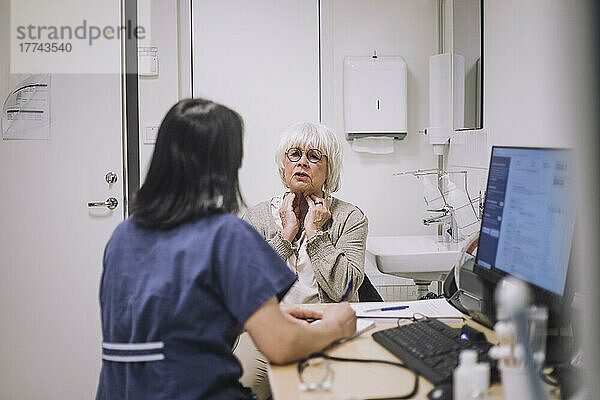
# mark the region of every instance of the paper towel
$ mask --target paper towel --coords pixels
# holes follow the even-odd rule
[[[376,154],[390,154],[394,152],[394,137],[364,137],[362,138],[357,138],[352,141],[352,149],[357,152]]]

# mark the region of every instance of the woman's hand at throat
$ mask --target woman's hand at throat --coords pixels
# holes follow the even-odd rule
[[[300,230],[300,220],[297,213],[301,209],[297,205],[297,196],[295,193],[289,192],[284,195],[279,213],[282,223],[282,229],[281,233],[284,239],[290,242],[292,242]]]
[[[308,211],[305,216],[304,221],[304,227],[308,239],[312,238],[318,231],[322,230],[324,225],[331,217],[331,212],[329,211],[327,203],[324,197],[319,197],[313,194],[305,194],[304,197],[308,205]]]
[[[304,229],[309,239],[313,237],[324,225],[332,216],[322,192],[320,196],[312,193],[299,193],[289,192],[284,195],[281,207],[279,212],[282,222],[282,237],[292,243]]]

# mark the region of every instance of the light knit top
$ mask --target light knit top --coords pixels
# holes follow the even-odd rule
[[[322,231],[306,241],[306,251],[313,269],[318,289],[318,297],[320,302],[336,302],[340,300],[351,278],[353,281],[353,288],[348,301],[358,301],[358,289],[362,283],[364,276],[364,268],[366,239],[368,231],[368,222],[366,216],[358,207],[333,197],[332,196],[329,208],[332,216],[322,227]],[[264,237],[286,262],[295,255],[293,245],[281,236],[281,226],[274,218],[271,205],[275,198],[260,203],[248,209],[242,218],[248,222]]]

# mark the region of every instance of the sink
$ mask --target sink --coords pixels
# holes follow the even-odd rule
[[[438,241],[438,236],[432,235],[425,235],[407,236],[376,236],[367,238],[367,251],[374,256],[376,266],[381,272],[412,279],[416,281],[430,282],[436,280],[442,280],[457,261],[463,243],[444,243]]]

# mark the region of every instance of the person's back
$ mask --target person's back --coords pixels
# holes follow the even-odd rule
[[[104,336],[103,359],[114,362],[105,363],[102,372],[98,398],[188,399],[225,398],[229,399],[242,398],[243,390],[238,380],[242,372],[241,367],[231,352],[232,345],[243,327],[240,323],[266,301],[253,293],[264,293],[271,298],[270,285],[285,287],[294,280],[293,274],[284,274],[286,267],[259,235],[248,225],[231,215],[220,215],[207,218],[166,231],[142,229],[129,218],[118,227],[107,245],[104,262],[105,266],[100,295]],[[252,263],[260,260],[272,267],[272,273],[256,279],[257,268],[253,268]],[[121,393],[125,378],[130,393]],[[129,344],[119,347],[119,343]]]

